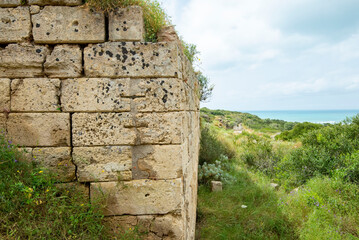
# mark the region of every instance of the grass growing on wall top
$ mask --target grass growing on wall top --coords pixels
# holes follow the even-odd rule
[[[141,6],[143,10],[144,21],[146,32],[145,40],[151,42],[157,42],[157,33],[165,26],[170,24],[169,18],[157,0],[97,0],[86,0],[86,1],[90,7],[107,12],[113,10],[117,8],[122,8],[130,6],[135,6],[133,5]]]

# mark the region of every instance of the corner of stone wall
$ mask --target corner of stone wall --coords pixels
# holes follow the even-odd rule
[[[55,172],[60,183],[74,185],[91,199],[106,196],[105,221],[116,233],[120,228],[138,225],[149,234],[149,239],[194,239],[196,211],[198,151],[199,147],[199,113],[198,84],[191,65],[182,52],[181,45],[171,34],[156,43],[143,42],[144,27],[141,7],[119,9],[105,17],[103,13],[90,11],[82,5],[82,0],[28,0],[24,6],[21,0],[0,0],[0,128],[7,132],[14,143],[24,147],[27,156]]]

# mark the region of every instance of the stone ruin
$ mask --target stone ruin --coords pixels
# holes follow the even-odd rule
[[[121,227],[128,228],[138,225],[148,233],[147,239],[194,239],[196,211],[198,150],[199,146],[199,113],[198,84],[190,63],[184,55],[177,41],[150,43],[144,42],[144,27],[142,9],[138,7],[119,9],[107,15],[93,11],[82,4],[82,0],[27,0],[25,4],[20,0],[0,0],[0,128],[5,130],[14,143],[24,147],[29,157],[53,171],[60,182],[77,186],[90,199],[94,199],[104,193],[106,197],[105,220],[115,230]]]

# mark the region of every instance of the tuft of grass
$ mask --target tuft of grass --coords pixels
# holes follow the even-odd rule
[[[157,33],[165,26],[170,25],[170,20],[168,16],[157,0],[100,0],[102,1],[96,0],[86,0],[87,4],[92,8],[103,11],[108,12],[116,9],[117,8],[125,8],[130,6],[134,6],[134,5],[142,7],[143,11],[145,28],[146,31],[145,40],[149,42],[157,42]]]

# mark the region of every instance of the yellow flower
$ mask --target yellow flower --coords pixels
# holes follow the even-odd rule
[[[106,171],[102,170],[103,173]]]
[[[39,173],[43,173],[43,171],[39,171]]]
[[[46,189],[46,192],[49,192],[49,189]]]
[[[84,206],[84,204],[79,205],[82,206]]]

